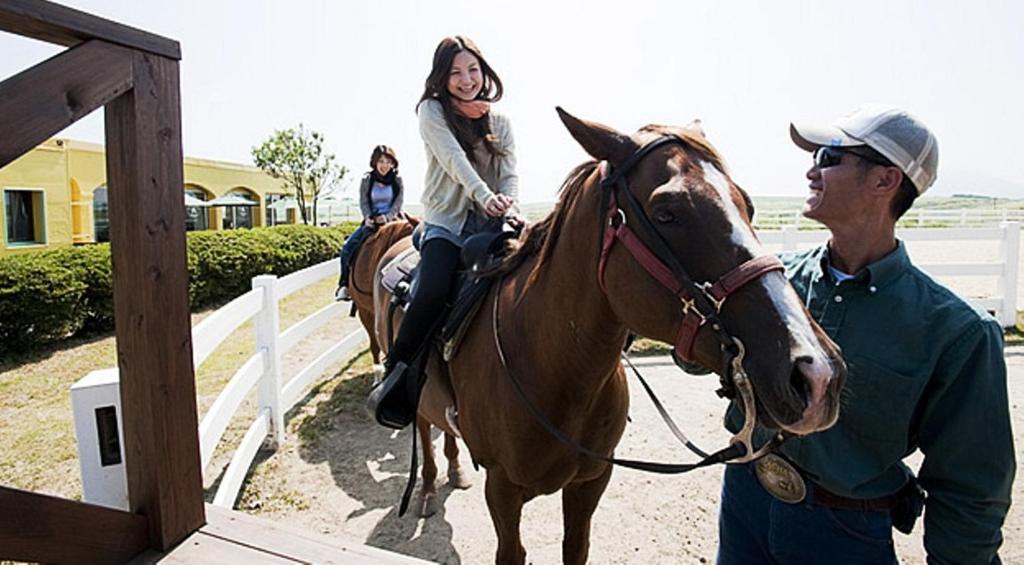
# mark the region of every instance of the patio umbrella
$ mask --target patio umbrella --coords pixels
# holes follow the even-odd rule
[[[292,209],[298,209],[298,201],[293,197],[285,197],[267,206],[267,209],[281,212]]]
[[[225,195],[214,199],[207,202],[208,205],[213,206],[258,206],[258,202],[251,200],[243,194],[237,193],[229,193]]]
[[[189,193],[185,192],[184,195],[184,200],[185,206],[200,207],[209,207],[211,204],[198,198]]]

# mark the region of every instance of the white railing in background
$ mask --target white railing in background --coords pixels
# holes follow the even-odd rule
[[[970,302],[978,307],[992,312],[1004,327],[1010,327],[1016,324],[1020,260],[1020,223],[1009,222],[995,228],[897,229],[897,237],[905,241],[937,241],[996,240],[1000,242],[999,261],[984,263],[940,263],[916,265],[921,269],[936,277],[951,276],[993,276],[997,278],[996,295],[988,298],[969,298]],[[827,240],[829,232],[825,230],[801,230],[791,225],[775,231],[759,230],[758,237],[764,244],[781,244],[784,251],[790,251],[813,245],[819,245]]]
[[[904,228],[925,227],[939,228],[948,227],[995,227],[1007,222],[1024,222],[1024,209],[988,209],[980,208],[948,209],[912,208],[900,219],[899,226]],[[756,211],[754,221],[756,229],[777,229],[789,225],[800,227],[818,226],[816,222],[803,217],[799,206],[792,209],[769,209]]]
[[[279,306],[282,299],[328,277],[337,277],[339,264],[336,258],[280,278],[270,274],[252,278],[252,290],[236,298],[207,317],[192,329],[193,363],[197,369],[229,335],[251,319],[255,327],[255,353],[240,366],[202,418],[198,428],[202,469],[205,480],[211,459],[229,424],[249,393],[258,386],[258,410],[223,475],[214,498],[215,505],[232,509],[240,491],[245,477],[261,445],[265,443],[276,449],[284,440],[284,416],[302,397],[302,393],[332,365],[353,353],[367,337],[362,328],[339,340],[289,378],[281,379],[281,356],[337,316],[346,314],[351,303],[333,302],[281,332]],[[117,387],[117,368],[91,373],[79,383],[91,383],[97,379],[96,373],[102,373],[104,386]],[[83,484],[111,473],[83,469]],[[117,391],[108,395],[117,407],[118,427],[121,426]],[[91,422],[91,406],[84,408],[85,420]],[[113,489],[105,483],[98,488]],[[117,481],[123,482],[123,471]]]

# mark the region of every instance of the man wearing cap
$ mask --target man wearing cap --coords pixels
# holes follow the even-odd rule
[[[924,545],[930,563],[999,563],[1001,528],[1009,506],[1015,464],[1008,405],[1002,331],[998,323],[913,266],[903,243],[895,237],[895,222],[936,179],[938,153],[935,137],[921,121],[903,110],[868,105],[826,127],[791,125],[792,140],[814,157],[808,174],[810,192],[802,214],[825,225],[832,232],[829,242],[819,248],[781,255],[791,282],[818,323],[841,347],[850,372],[838,421],[833,428],[810,436],[789,438],[771,455],[750,464],[726,466],[719,520],[720,564],[787,563],[895,563],[892,526],[908,532],[924,505]],[[735,432],[743,422],[740,405],[732,403],[725,424]],[[919,449],[925,455],[916,477],[902,459]],[[760,441],[767,441],[771,433],[760,429]]]

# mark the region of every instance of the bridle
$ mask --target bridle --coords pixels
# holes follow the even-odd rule
[[[674,353],[682,359],[693,362],[692,351],[699,329],[705,325],[710,325],[727,355],[726,362],[737,353],[736,346],[737,340],[726,331],[719,318],[720,311],[727,298],[745,285],[769,272],[785,270],[783,264],[774,255],[761,255],[742,263],[714,282],[696,283],[671,252],[671,248],[647,216],[641,204],[629,188],[628,175],[642,159],[656,149],[669,144],[688,145],[679,136],[668,134],[648,143],[629,156],[622,165],[609,172],[610,166],[601,168],[602,209],[600,215],[608,221],[603,228],[602,243],[598,271],[598,283],[606,295],[605,269],[609,255],[616,242],[621,242],[639,264],[664,287],[680,300],[683,316],[674,346]],[[619,205],[618,193],[622,193],[636,221],[648,235],[646,243],[627,223],[625,213]]]
[[[743,427],[730,441],[730,446],[740,445],[745,450],[735,462],[743,462],[755,459],[773,448],[779,436],[758,450],[753,449],[752,436],[756,421],[756,407],[752,386],[743,366],[745,349],[741,341],[726,330],[720,318],[720,312],[727,298],[749,283],[770,272],[784,270],[784,265],[773,255],[756,256],[740,264],[713,282],[696,283],[671,251],[671,247],[654,225],[629,185],[628,175],[648,155],[658,148],[669,145],[689,146],[685,140],[675,134],[667,134],[645,144],[614,169],[608,163],[601,166],[601,217],[607,220],[602,229],[598,274],[598,284],[606,296],[605,270],[610,253],[616,242],[620,242],[645,270],[680,301],[683,315],[673,349],[673,354],[684,361],[693,362],[693,345],[702,326],[709,325],[718,340],[723,353],[719,395],[731,398],[738,396],[743,405],[745,418]],[[619,205],[621,193],[637,224],[648,237],[645,242],[627,223],[626,214]]]
[[[671,144],[689,146],[680,136],[668,134],[651,141],[634,152],[614,170],[606,163],[601,164],[601,214],[603,219],[600,236],[601,248],[598,264],[598,284],[607,297],[605,271],[610,253],[616,242],[620,242],[648,273],[680,300],[683,314],[672,354],[692,362],[692,350],[698,331],[708,324],[721,344],[723,355],[720,395],[738,399],[742,402],[745,421],[741,430],[730,439],[729,446],[710,455],[696,448],[681,435],[656,398],[652,398],[675,435],[703,459],[696,464],[671,464],[617,459],[598,454],[584,447],[553,425],[528,397],[508,365],[501,342],[498,322],[501,281],[494,293],[493,331],[499,358],[516,391],[539,422],[554,436],[579,452],[610,463],[659,473],[678,473],[720,462],[744,463],[758,458],[778,446],[784,438],[781,433],[756,450],[752,438],[756,422],[756,405],[752,385],[743,365],[745,349],[741,341],[728,333],[718,316],[726,299],[745,285],[770,272],[784,270],[781,261],[774,256],[764,255],[749,259],[713,282],[696,283],[671,252],[671,248],[647,216],[641,204],[629,188],[628,175],[642,159],[658,148]],[[625,195],[624,200],[638,224],[648,236],[646,242],[629,226],[618,193]],[[645,381],[643,386],[652,394]]]

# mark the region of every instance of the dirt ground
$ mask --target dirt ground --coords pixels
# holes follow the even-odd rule
[[[460,457],[474,484],[469,490],[455,490],[443,484],[438,487],[442,509],[431,518],[397,517],[398,504],[406,482],[411,440],[408,430],[392,433],[372,423],[361,408],[370,377],[365,363],[351,367],[313,392],[291,417],[288,445],[259,463],[239,504],[240,509],[294,525],[437,562],[454,564],[492,562],[496,541],[483,496],[484,473],[473,471],[465,448]],[[664,476],[617,468],[594,517],[590,563],[713,563],[716,547],[716,521],[721,467],[678,476]],[[726,403],[715,396],[716,376],[693,377],[676,369],[666,357],[647,357],[637,362],[683,430],[706,449],[719,448],[728,439],[718,425]],[[694,460],[673,438],[631,376],[631,420],[616,455],[679,462]],[[561,523],[560,497],[548,495],[526,504],[521,529],[529,563],[560,563]],[[1014,429],[1024,430],[1020,406],[1024,401],[1024,346],[1007,349]],[[1024,563],[1024,513],[1013,507],[1003,531],[1006,540],[1001,553],[1004,563]],[[913,536],[895,534],[898,553],[902,563],[924,563],[920,522]],[[1014,499],[1021,499],[1024,485],[1019,479],[1014,486]],[[1024,440],[1018,436],[1017,447],[1019,461]],[[442,439],[437,437],[434,443],[440,453]],[[444,480],[444,462],[439,475]]]

